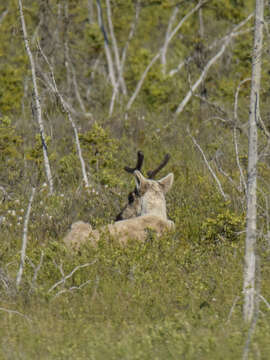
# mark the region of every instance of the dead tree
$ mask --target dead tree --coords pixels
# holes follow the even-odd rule
[[[32,76],[33,88],[34,92],[34,96],[36,111],[36,115],[38,123],[42,146],[44,161],[45,171],[46,175],[49,185],[50,193],[53,194],[53,181],[48,154],[46,139],[43,121],[40,101],[38,88],[37,84],[36,73],[36,69],[34,59],[30,48],[27,31],[25,22],[24,17],[22,2],[22,0],[18,0],[19,6],[20,17],[22,28],[24,41],[27,54],[29,58]]]
[[[249,132],[248,165],[247,198],[246,230],[245,251],[244,274],[243,288],[244,298],[243,314],[245,322],[251,322],[254,316],[255,304],[255,297],[256,257],[255,253],[256,243],[257,221],[257,198],[256,194],[257,188],[257,162],[258,158],[257,141],[257,125],[260,121],[259,116],[259,100],[261,73],[261,61],[263,38],[263,24],[264,2],[263,0],[256,0],[255,17],[254,40],[252,62],[252,72],[249,117]]]

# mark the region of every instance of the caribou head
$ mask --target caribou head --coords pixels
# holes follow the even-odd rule
[[[172,185],[173,181],[173,175],[172,173],[158,181],[153,180],[157,174],[168,162],[170,158],[169,154],[166,154],[162,162],[153,170],[147,172],[147,178],[143,176],[141,170],[144,160],[144,156],[142,152],[138,150],[137,157],[137,162],[135,168],[128,167],[124,167],[125,171],[135,176],[136,187],[128,196],[128,202],[117,216],[115,221],[123,220],[132,218],[151,213],[166,218],[166,204],[164,195],[168,192]]]

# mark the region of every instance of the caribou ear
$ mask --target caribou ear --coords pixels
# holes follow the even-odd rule
[[[137,191],[138,191],[142,190],[147,182],[147,180],[142,174],[139,170],[135,170],[134,172],[136,187]]]
[[[166,194],[171,188],[174,180],[174,176],[173,173],[169,173],[169,174],[157,182],[161,185],[162,188],[164,193]]]

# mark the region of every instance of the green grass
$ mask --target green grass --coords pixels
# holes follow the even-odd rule
[[[7,296],[2,293],[1,308],[18,311],[20,314],[0,312],[0,336],[1,352],[0,359],[236,359],[241,358],[248,331],[242,320],[242,265],[239,259],[243,254],[243,243],[225,243],[207,247],[182,241],[178,235],[171,235],[160,239],[150,238],[146,244],[130,243],[128,247],[122,248],[114,243],[103,241],[97,250],[86,246],[76,257],[67,253],[63,246],[56,243],[46,246],[42,265],[36,283],[33,283],[33,268],[27,264],[20,291]],[[270,347],[268,339],[269,329],[269,310],[262,303],[260,315],[250,347],[250,359],[256,359],[260,353],[260,359],[269,359]],[[79,269],[66,282],[49,291],[54,284],[61,279],[61,274],[56,265],[60,265],[66,276],[77,266],[86,263],[91,265]],[[35,266],[39,261],[40,252],[30,247],[28,252]],[[269,283],[267,275],[262,272],[262,283],[265,288]],[[84,287],[77,289],[85,283]]]

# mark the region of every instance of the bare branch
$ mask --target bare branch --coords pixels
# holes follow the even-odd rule
[[[264,302],[268,309],[269,311],[270,309],[270,303],[260,294],[259,296],[262,301]]]
[[[191,11],[186,14],[181,20],[178,24],[170,34],[168,40],[168,42],[170,42],[182,26],[186,20],[202,6],[208,2],[208,0],[200,0],[195,7],[191,9]]]
[[[6,312],[10,314],[15,314],[21,316],[27,320],[29,322],[31,322],[31,319],[27,316],[19,312],[19,311],[7,309],[2,307],[0,307],[0,311]]]
[[[248,81],[251,81],[251,78],[247,78],[243,80],[239,83],[239,84],[237,88],[235,93],[234,110],[234,117],[235,121],[238,121],[238,98],[241,86]]]
[[[240,296],[236,296],[234,300],[228,316],[227,323],[229,322],[234,311],[236,305],[240,298]]]
[[[0,17],[0,25],[1,25],[4,19],[8,13],[9,11],[9,9],[5,9],[7,10],[4,10]]]
[[[176,68],[169,71],[169,76],[172,77],[184,67],[184,65],[188,64],[194,60],[197,56],[196,51],[194,55],[191,55],[187,57],[187,58],[180,62],[178,66]],[[225,35],[225,36],[217,40],[214,40],[210,45],[206,47],[206,51],[208,52],[212,50],[218,46],[218,45],[223,44],[225,40],[226,40],[228,35]],[[249,28],[238,32],[233,33],[233,37],[237,37],[238,36],[246,33],[252,31],[252,28]],[[234,29],[234,31],[236,30],[238,29]]]
[[[53,285],[48,291],[48,293],[52,292],[55,288],[62,284],[68,279],[73,276],[74,273],[80,269],[86,267],[90,266],[97,262],[96,258],[95,260],[90,263],[88,263],[81,265],[76,266],[69,274],[65,276],[60,280]]]
[[[43,263],[44,253],[42,249],[41,253],[40,260],[37,266],[35,266],[31,261],[31,265],[34,270],[34,274],[32,278],[31,288],[34,288],[37,280],[38,273],[40,270]],[[29,257],[28,260],[30,261]]]
[[[53,298],[54,299],[62,294],[67,292],[71,292],[75,290],[79,290],[81,289],[91,282],[91,280],[87,280],[87,281],[83,283],[79,286],[75,286],[71,287],[68,289],[63,289],[61,290],[57,293],[56,294]]]
[[[175,115],[179,115],[182,112],[192,96],[197,89],[198,87],[205,78],[209,70],[214,63],[222,56],[232,39],[237,36],[240,35],[240,32],[236,32],[239,28],[243,26],[250,20],[253,15],[253,13],[252,12],[245,20],[238,24],[230,34],[225,37],[223,44],[219,51],[210,59],[201,73],[201,74],[197,80],[191,87],[182,101],[178,106]]]
[[[220,182],[210,165],[202,149],[195,139],[191,134],[188,128],[187,131],[192,140],[194,144],[200,152],[203,158],[206,165],[212,176],[216,182],[218,186],[219,190],[225,201],[228,200],[228,195],[225,194],[223,190],[222,186]]]
[[[240,162],[239,157],[238,143],[237,138],[237,132],[236,127],[234,127],[233,132],[233,136],[235,149],[236,161],[239,170],[240,176],[240,191],[241,189],[241,184],[243,184],[245,193],[246,195],[247,187],[247,186],[244,175]]]

